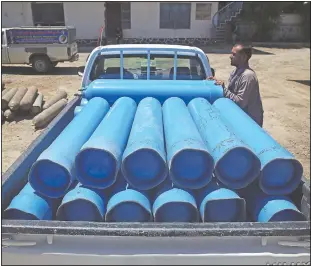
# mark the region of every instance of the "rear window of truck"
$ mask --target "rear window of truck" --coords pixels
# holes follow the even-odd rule
[[[91,80],[100,79],[121,79],[120,70],[121,65],[119,53],[114,55],[101,55],[97,57],[94,63],[90,77]],[[177,66],[176,79],[181,80],[202,80],[206,78],[205,72],[201,61],[197,56],[178,55],[177,62]],[[151,54],[150,59],[150,79],[161,80],[169,80],[174,79],[174,55]],[[147,79],[147,63],[148,65],[147,55],[143,54],[136,55],[134,54],[125,54],[123,57],[123,79]]]

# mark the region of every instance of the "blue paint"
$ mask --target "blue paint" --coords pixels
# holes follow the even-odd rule
[[[224,121],[243,142],[251,147],[261,162],[261,175],[259,178],[259,183],[261,188],[266,194],[277,195],[282,195],[289,194],[295,190],[298,186],[302,177],[303,168],[300,162],[287,150],[278,143],[240,108],[235,103],[228,99],[224,98],[216,100],[213,106],[219,110]]]
[[[149,191],[139,191],[134,189],[126,182],[121,173],[119,173],[117,180],[110,189],[111,197],[107,204],[106,221],[109,222],[145,222],[152,221],[151,205],[149,199]]]
[[[218,179],[229,188],[234,189],[239,189],[245,187],[255,180],[255,178],[259,175],[261,167],[260,161],[247,144],[244,144],[222,120],[219,111],[215,108],[206,100],[202,98],[196,98],[191,101],[188,106],[189,111],[199,131],[201,136],[209,150],[210,150],[215,162],[215,174]]]
[[[121,50],[120,52],[120,79],[123,79],[123,75],[124,73],[125,72],[121,71],[122,70],[124,69],[123,65],[124,65],[123,55],[123,51]]]
[[[165,180],[168,170],[166,162],[166,158],[163,129],[162,112],[162,107],[158,100],[149,97],[144,99],[139,103],[126,148],[123,155],[122,164],[122,172],[125,178],[130,185],[137,189],[146,190],[150,189],[158,185]]]
[[[173,79],[176,80],[177,70],[177,51],[175,51],[174,56],[174,66]]]
[[[84,98],[81,98],[80,106],[84,106],[88,103],[88,99]]]
[[[241,193],[245,197],[247,204],[247,209],[251,216],[253,221],[258,222],[268,222],[291,221],[304,221],[306,220],[305,216],[301,213],[289,197],[281,195],[267,195],[259,188],[257,184],[253,184]]]
[[[198,212],[195,198],[188,192],[182,189],[174,187],[174,186],[168,178],[161,184],[156,188],[155,198],[152,209],[155,222],[199,222],[199,214]]]
[[[103,221],[106,211],[106,207],[107,197],[105,191],[96,189],[88,188],[84,186],[80,183],[78,183],[75,188],[69,191],[64,197],[61,204],[58,209],[56,215],[58,220],[71,221]]]
[[[184,102],[180,99],[175,97],[167,100],[163,105],[163,115],[165,138],[166,143],[167,159],[171,179],[178,187],[196,189],[201,188],[208,184],[211,180],[214,167],[214,161],[200,135]]]
[[[18,194],[19,195],[26,194],[30,194],[35,193],[35,191],[32,187],[28,181],[26,184],[21,190]]]
[[[3,214],[5,219],[24,220],[52,220],[53,216],[53,211],[55,207],[55,201],[46,197],[42,196],[36,192],[34,190],[28,182],[16,197],[15,196],[8,207]]]
[[[75,174],[74,167],[74,162],[75,158],[82,146],[89,138],[92,134],[109,109],[109,104],[104,99],[96,97],[89,101],[89,102],[83,109],[79,115],[74,118],[53,142],[39,157],[36,162],[32,166],[28,178],[31,185],[38,193],[53,198],[58,198],[64,196],[74,179]]]
[[[127,97],[122,97],[116,101],[100,124],[89,139],[83,146],[77,156],[75,162],[77,178],[84,186],[104,189],[110,186],[115,182],[121,163],[122,155],[126,146],[137,107],[135,101]],[[90,105],[88,103],[84,108]]]
[[[74,110],[74,116],[75,116],[81,112],[83,108],[83,106],[76,106]]]
[[[143,99],[147,97],[153,97],[160,101],[161,104],[170,97],[179,97],[187,103],[197,97],[203,97],[212,103],[217,99],[223,97],[223,89],[219,86],[214,84],[214,81],[206,80],[154,80],[151,82],[148,80],[123,80],[117,79],[113,80],[105,79],[92,81],[92,83],[82,93],[83,97],[89,99],[96,97],[104,97],[111,105],[119,98],[125,96],[132,98],[138,104]]]
[[[200,207],[201,218],[203,222],[242,222],[246,220],[246,205],[245,200],[236,193],[230,189],[226,188],[215,180],[214,180],[205,187],[195,192],[193,191],[196,195],[197,202]]]

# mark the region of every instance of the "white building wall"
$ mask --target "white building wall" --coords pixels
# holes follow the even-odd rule
[[[211,20],[195,20],[196,2],[191,2],[191,20],[190,29],[160,29],[160,2],[131,2],[131,29],[125,29],[123,33],[124,38],[201,38],[211,38],[212,20],[213,15],[218,11],[218,2],[206,2],[212,4]],[[99,35],[100,29],[105,23],[105,6],[104,2],[63,2],[64,6],[65,25],[75,26],[77,31],[77,39],[97,39]],[[33,25],[32,11],[30,2],[2,2],[2,27],[30,26]]]
[[[105,6],[104,2],[64,2],[65,25],[70,26],[76,26],[76,39],[97,39],[100,33],[100,29],[105,23]]]
[[[191,2],[191,18],[190,29],[160,29],[160,2],[131,2],[131,29],[127,29],[123,30],[124,38],[152,38],[150,37],[158,38],[197,38],[201,37],[207,38],[211,38],[212,20],[213,15],[217,12],[218,8],[218,2],[204,2],[207,3],[212,3],[211,20],[195,20],[196,4],[198,2]]]
[[[300,25],[302,21],[302,17],[298,14],[281,14],[279,20],[279,24],[282,25]]]
[[[32,14],[31,7],[31,3],[29,2],[2,2],[2,27],[7,27],[28,26],[32,26],[33,24]]]

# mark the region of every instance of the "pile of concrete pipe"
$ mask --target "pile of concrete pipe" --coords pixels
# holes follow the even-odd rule
[[[42,128],[48,125],[67,104],[67,93],[61,89],[57,91],[55,95],[46,101],[44,101],[44,97],[42,93],[38,92],[38,89],[34,86],[27,87],[21,88],[5,88],[4,84],[2,92],[1,106],[2,116],[2,121],[6,121],[10,122],[25,117],[33,117],[33,124],[35,128]]]
[[[300,221],[306,219],[293,202],[290,196],[300,184],[303,169],[299,161],[252,120],[245,112],[229,99],[221,98],[212,103],[203,98],[195,98],[187,104],[180,98],[171,97],[162,104],[156,98],[148,97],[137,103],[129,97],[121,97],[111,106],[104,98],[95,97],[88,100],[82,99],[73,119],[56,139],[38,158],[30,170],[26,187],[30,185],[33,190],[28,192],[33,203],[26,206],[25,196],[17,195],[4,213],[5,217],[12,219],[51,219],[50,216],[42,218],[48,207],[58,220],[74,221],[121,222],[233,222],[249,221],[262,222],[285,221]]]

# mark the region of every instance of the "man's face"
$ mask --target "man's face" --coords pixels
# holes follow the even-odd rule
[[[243,64],[245,60],[245,55],[244,57],[243,53],[240,53],[242,47],[238,45],[238,46],[233,47],[232,50],[232,54],[230,56],[231,64],[232,66],[236,66],[236,67]]]

